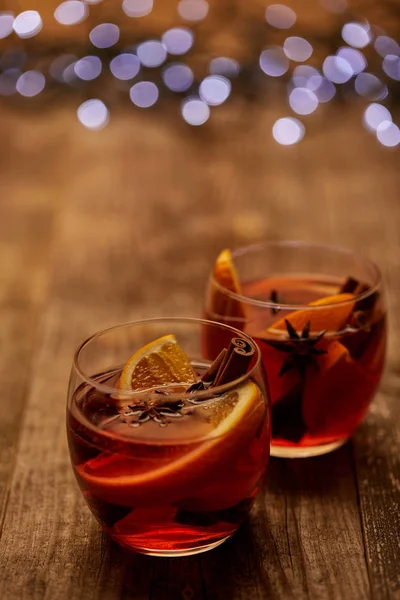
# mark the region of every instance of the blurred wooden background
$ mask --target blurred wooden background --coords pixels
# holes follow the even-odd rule
[[[305,118],[306,136],[299,145],[279,146],[270,135],[274,120],[289,113],[278,92],[271,92],[267,105],[233,94],[226,105],[212,111],[211,119],[201,128],[190,128],[179,116],[179,102],[170,99],[148,113],[128,106],[112,106],[110,124],[100,132],[87,131],[76,119],[77,98],[67,96],[42,105],[39,98],[29,106],[3,101],[0,107],[0,379],[3,389],[0,401],[0,596],[3,600],[148,599],[339,599],[351,600],[400,598],[400,413],[398,394],[400,379],[400,255],[399,150],[382,147],[361,125],[363,102],[321,105],[315,114]],[[228,544],[203,557],[170,561],[125,555],[99,532],[80,496],[70,468],[64,430],[65,399],[73,350],[86,335],[115,323],[147,316],[200,314],[205,281],[217,252],[225,246],[237,246],[265,239],[291,238],[342,244],[371,256],[381,266],[387,287],[390,316],[389,366],[377,399],[353,443],[330,456],[300,461],[272,460],[266,487],[250,522]],[[18,11],[32,4],[18,1]],[[104,1],[104,11],[113,9],[112,3]],[[54,10],[55,1],[40,4]],[[311,1],[307,21],[314,13]],[[15,12],[17,3],[6,1]]]

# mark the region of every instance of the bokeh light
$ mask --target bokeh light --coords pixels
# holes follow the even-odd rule
[[[194,126],[198,126],[202,125],[209,119],[210,115],[210,110],[209,105],[198,97],[193,97],[185,99],[182,103],[181,108],[181,112],[184,120],[189,124]]]
[[[76,83],[79,79],[76,74],[75,69],[75,62],[73,62],[69,64],[68,63],[64,70],[62,75],[64,82],[70,85],[72,85]]]
[[[44,89],[45,85],[45,77],[40,71],[31,70],[21,74],[16,84],[16,88],[19,93],[23,96],[28,97],[32,97],[37,95]]]
[[[232,78],[236,77],[240,71],[240,67],[239,63],[235,60],[231,58],[225,57],[216,57],[210,61],[208,70],[210,74],[219,75]]]
[[[12,33],[13,29],[14,17],[13,13],[9,12],[0,12],[0,39],[4,39],[5,38]]]
[[[277,119],[277,121],[274,124],[272,130],[272,134],[274,138],[279,144],[284,145],[292,145],[297,143],[303,138],[305,131],[304,125],[298,120],[294,118],[288,117]]]
[[[98,77],[102,70],[102,63],[99,57],[95,56],[86,56],[76,62],[74,66],[74,70],[77,77],[82,80],[86,81],[90,81]]]
[[[387,86],[376,76],[370,73],[360,73],[356,78],[354,83],[356,92],[360,95],[371,100],[381,100],[387,96],[388,92]]]
[[[117,79],[124,80],[128,80],[133,78],[139,73],[140,69],[140,62],[137,56],[133,54],[129,53],[122,53],[114,57],[110,62],[110,69],[112,73]]]
[[[288,71],[289,67],[289,60],[281,47],[277,46],[266,49],[262,52],[259,59],[259,63],[261,68],[264,73],[268,75],[273,77],[277,77],[281,76]]]
[[[370,28],[368,24],[359,23],[355,22],[351,22],[345,24],[342,29],[342,38],[347,44],[356,48],[363,48],[369,44],[371,40],[371,35]]]
[[[167,50],[168,53],[172,55],[181,55],[187,52],[191,48],[193,44],[194,38],[193,32],[189,29],[185,27],[174,27],[165,32],[162,36],[162,42]]]
[[[320,85],[323,79],[323,78],[319,71],[315,68],[308,65],[299,65],[294,69],[292,78],[293,82],[296,87],[304,87],[311,90],[311,91],[315,91]]]
[[[378,141],[383,145],[389,147],[394,147],[400,144],[400,130],[398,126],[393,123],[388,121],[383,121],[377,128],[376,133]]]
[[[153,7],[153,0],[123,0],[122,8],[126,15],[130,17],[137,18],[143,17],[147,15],[152,11]]]
[[[318,99],[315,93],[310,90],[306,88],[296,88],[292,90],[289,96],[289,103],[293,111],[301,115],[306,115],[310,114],[315,111],[318,106]]]
[[[328,56],[324,61],[323,66],[323,70],[325,77],[333,83],[342,84],[350,80],[353,75],[353,70],[350,64],[344,58],[337,56]]]
[[[389,54],[385,56],[383,62],[382,67],[385,73],[391,78],[396,81],[400,81],[400,56]]]
[[[324,77],[323,76],[322,80],[318,86],[314,91],[317,98],[320,103],[324,103],[328,102],[333,99],[336,93],[336,89],[333,83],[329,80]]]
[[[287,38],[284,43],[283,48],[284,52],[288,58],[294,61],[299,62],[303,62],[307,60],[312,55],[313,51],[312,45],[308,41],[303,38],[295,36]]]
[[[118,42],[120,35],[119,27],[117,25],[110,23],[102,23],[93,28],[90,33],[89,36],[91,43],[96,47],[100,49],[108,48],[114,45]]]
[[[153,82],[147,81],[141,81],[132,86],[130,90],[130,98],[133,104],[141,108],[148,108],[152,106],[157,102],[159,95],[158,87]]]
[[[41,30],[43,26],[43,22],[41,17],[39,13],[35,10],[28,10],[19,14],[15,19],[13,23],[13,28],[15,32],[19,37],[23,39],[27,39],[33,37],[38,34]]]
[[[356,75],[362,72],[367,66],[367,62],[365,56],[358,50],[353,48],[345,47],[341,47],[337,52],[337,56],[345,60],[351,67],[353,75]]]
[[[182,92],[188,90],[192,85],[194,80],[194,76],[192,70],[187,65],[179,63],[169,65],[163,70],[162,75],[163,81],[167,88],[174,92]]]
[[[77,60],[78,60],[76,56],[71,54],[62,54],[53,60],[49,67],[49,72],[52,78],[61,83],[69,82],[65,78],[64,74],[66,70],[70,65],[73,69]]]
[[[382,105],[377,103],[373,103],[368,106],[364,112],[363,119],[364,126],[370,131],[375,132],[382,123],[387,122],[392,122],[392,117],[388,109]]]
[[[272,26],[279,29],[288,29],[292,27],[296,21],[296,13],[290,8],[285,5],[279,4],[274,4],[266,7],[265,17],[267,22]]]
[[[150,67],[154,68],[159,66],[166,60],[167,56],[167,52],[165,47],[160,41],[154,40],[150,40],[140,44],[137,48],[137,55],[139,59],[143,66]]]
[[[90,99],[80,105],[77,111],[78,120],[87,128],[93,130],[101,130],[106,126],[109,120],[109,112],[105,104],[100,99]]]
[[[226,101],[230,94],[231,90],[231,83],[227,78],[217,75],[210,75],[203,79],[199,87],[199,95],[203,101],[212,106],[216,106],[221,104]]]
[[[374,46],[379,55],[383,57],[390,54],[395,55],[400,55],[400,45],[394,40],[387,36],[383,35],[377,37],[374,43]]]
[[[6,70],[0,74],[0,95],[6,96],[10,96],[16,93],[16,85],[19,78],[21,74],[20,70],[17,68],[12,68]]]
[[[178,12],[181,17],[185,20],[195,22],[203,20],[207,15],[209,10],[209,6],[207,0],[181,0],[178,5]]]
[[[77,24],[83,22],[87,17],[89,13],[89,9],[85,3],[78,0],[66,0],[59,5],[55,10],[53,14],[56,21],[61,24],[68,26]]]

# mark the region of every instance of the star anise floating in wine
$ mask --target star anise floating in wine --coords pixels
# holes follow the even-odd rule
[[[319,366],[316,357],[327,353],[327,350],[316,347],[325,334],[326,330],[314,335],[310,335],[310,321],[307,321],[300,335],[294,328],[290,321],[285,318],[285,322],[288,334],[288,339],[284,340],[264,340],[262,341],[279,351],[288,354],[280,370],[279,375],[281,377],[287,372],[293,369],[297,369],[301,377],[304,378],[308,367],[311,366],[319,371]]]
[[[134,405],[128,405],[129,410],[124,413],[124,417],[134,417],[130,423],[131,427],[137,427],[150,420],[153,420],[161,426],[167,426],[169,418],[181,418],[183,415],[181,411],[184,405],[181,401],[164,402],[159,404],[155,404],[145,401]]]

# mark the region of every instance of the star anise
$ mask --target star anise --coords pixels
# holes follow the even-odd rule
[[[181,410],[184,405],[183,401],[166,401],[160,404],[156,404],[146,401],[141,402],[137,404],[128,405],[129,410],[124,413],[124,417],[133,417],[130,423],[130,426],[137,427],[150,420],[153,420],[161,426],[167,426],[170,418],[179,418],[183,417]]]
[[[327,353],[327,350],[315,347],[325,334],[326,330],[322,331],[315,335],[310,336],[310,321],[307,322],[300,335],[286,318],[285,322],[288,334],[288,339],[284,340],[262,340],[267,344],[279,351],[288,354],[280,370],[279,375],[281,377],[287,372],[292,369],[297,369],[301,377],[304,378],[307,369],[310,365],[319,371],[319,366],[316,357]]]

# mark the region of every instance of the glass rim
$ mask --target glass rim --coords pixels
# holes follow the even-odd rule
[[[147,324],[166,323],[180,322],[190,325],[212,325],[230,331],[236,335],[232,337],[239,337],[251,342],[251,344],[255,347],[256,357],[254,365],[244,375],[225,384],[218,386],[212,387],[206,390],[198,390],[190,393],[190,398],[206,398],[221,395],[229,391],[248,380],[260,366],[261,362],[261,352],[257,344],[252,337],[240,330],[230,326],[214,321],[204,319],[187,317],[155,317],[126,322],[103,329],[98,331],[87,338],[79,345],[74,354],[73,361],[73,367],[81,379],[98,390],[108,394],[118,394],[125,398],[146,397],[150,399],[160,399],[160,395],[155,392],[156,388],[138,391],[132,390],[122,390],[119,388],[100,383],[92,377],[86,374],[79,364],[79,358],[81,353],[89,344],[102,336],[115,330],[120,329]],[[174,392],[168,394],[168,399],[181,399],[185,396],[185,392]]]
[[[226,295],[246,305],[250,305],[265,309],[292,310],[301,310],[307,308],[307,310],[317,310],[334,308],[362,300],[370,296],[380,289],[382,281],[382,277],[380,269],[374,261],[361,254],[348,249],[344,247],[314,242],[309,242],[294,240],[286,240],[284,241],[274,241],[251,245],[237,248],[231,251],[232,258],[240,257],[251,252],[258,252],[266,249],[275,247],[290,248],[308,248],[318,250],[326,250],[351,257],[355,258],[373,270],[375,277],[375,282],[369,289],[364,292],[355,295],[353,298],[334,303],[317,306],[311,306],[308,304],[295,304],[277,303],[267,300],[260,300],[234,292],[230,290],[217,281],[212,271],[210,278],[214,286]]]

